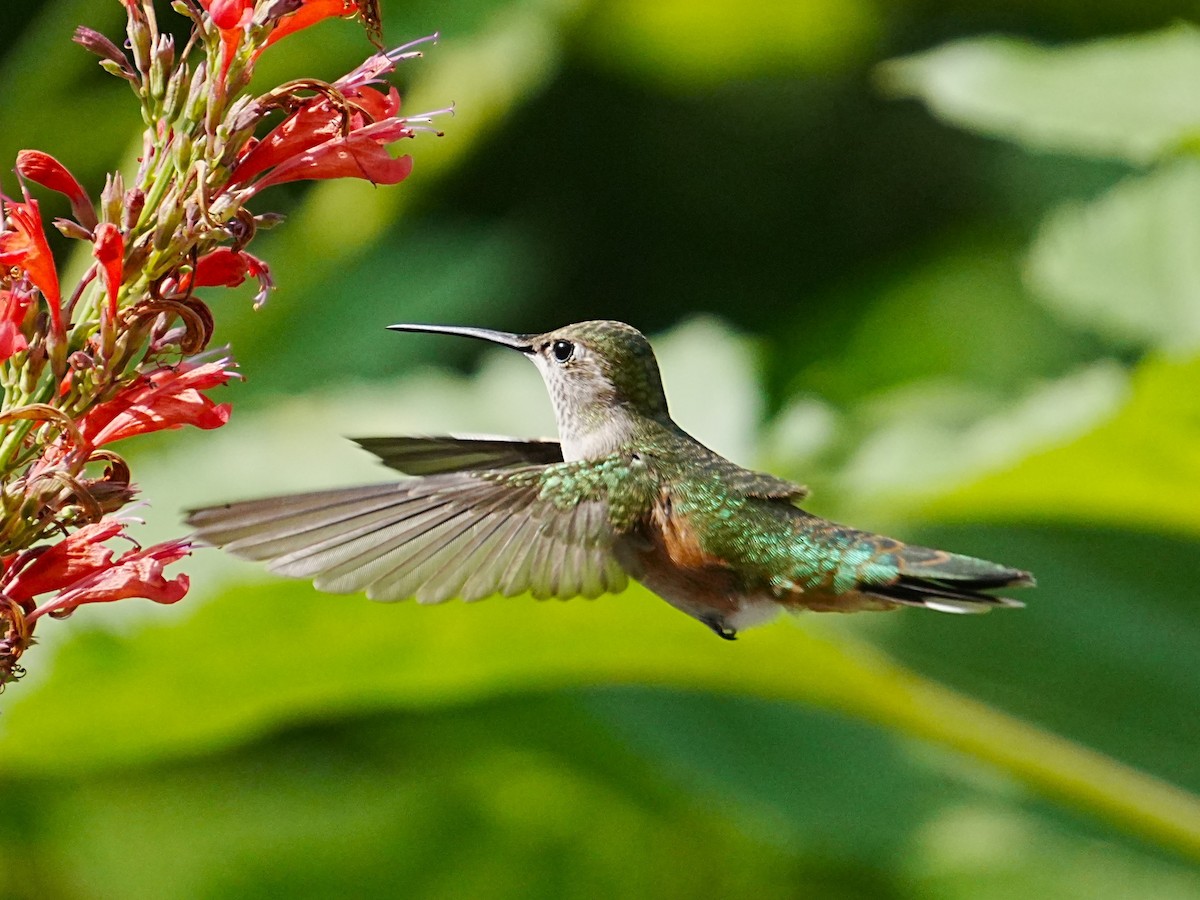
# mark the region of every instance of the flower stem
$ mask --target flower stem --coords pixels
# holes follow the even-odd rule
[[[820,705],[855,715],[924,740],[932,741],[985,761],[1048,796],[1109,821],[1156,844],[1169,847],[1192,859],[1200,859],[1200,798],[1180,788],[981,703],[911,671],[868,646],[841,638],[836,641],[808,633],[802,647],[794,646],[797,634],[791,629],[771,629],[776,633],[785,631],[793,646],[789,658],[804,658],[806,670],[820,676],[786,678],[773,666],[761,666],[762,658],[747,655],[734,659],[720,671],[657,670],[652,680],[674,687],[709,689]]]

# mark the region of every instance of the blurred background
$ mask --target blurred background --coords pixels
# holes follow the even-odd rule
[[[250,310],[250,290],[212,294],[219,342],[231,342],[246,379],[219,392],[236,414],[221,432],[160,434],[127,449],[146,498],[146,541],[181,534],[181,509],[223,500],[388,477],[344,436],[453,430],[538,436],[554,427],[539,378],[526,361],[464,341],[385,332],[392,321],[430,321],[536,332],[590,317],[625,319],[654,337],[676,419],[727,456],[810,484],[813,512],[1033,570],[1040,580],[1024,611],[968,619],[920,612],[785,620],[728,645],[638,588],[593,602],[539,603],[523,598],[425,608],[322,595],[205,551],[189,560],[193,594],[175,608],[131,601],[46,625],[26,660],[30,675],[0,696],[0,894],[21,897],[828,897],[833,898],[1200,897],[1197,861],[1128,814],[1088,812],[1054,784],[1071,766],[1051,757],[1043,792],[994,767],[992,758],[920,739],[915,722],[942,712],[886,713],[897,665],[986,706],[947,705],[952,732],[992,707],[1191,791],[1200,791],[1197,568],[1200,534],[1200,56],[1195,3],[960,0],[657,0],[383,0],[389,44],[440,31],[442,40],[397,76],[410,112],[457,104],[441,138],[417,137],[414,175],[396,189],[344,183],[276,187],[255,201],[289,220],[254,243],[280,287],[263,311]],[[0,5],[0,186],[15,191],[10,160],[24,146],[53,152],[95,190],[108,170],[130,164],[139,122],[132,96],[69,39],[78,23],[118,35],[120,3],[47,0]],[[294,76],[337,78],[371,51],[359,24],[333,21],[274,46],[257,69],[264,89]]]

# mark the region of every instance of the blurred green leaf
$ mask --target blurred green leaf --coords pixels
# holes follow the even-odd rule
[[[981,553],[1034,571],[1039,587],[1021,596],[1029,605],[1016,616],[991,616],[976,626],[930,615],[882,622],[871,633],[873,640],[919,671],[1059,733],[1098,748],[1194,790],[1200,790],[1199,722],[1193,713],[1200,690],[1200,675],[1194,662],[1200,655],[1200,620],[1194,614],[1195,561],[1200,547],[1198,539],[1087,525],[943,525],[918,527],[910,538],[968,553]]]
[[[926,249],[919,258],[889,268],[873,277],[845,287],[825,300],[831,307],[857,307],[857,315],[830,334],[815,330],[808,308],[796,316],[793,329],[796,341],[811,349],[813,355],[791,380],[791,391],[815,392],[828,401],[848,406],[912,383],[953,382],[975,386],[992,395],[1020,396],[1040,379],[1061,375],[1088,359],[1093,348],[1049,314],[1022,285],[1017,257],[1025,241],[1005,234],[957,234]]]
[[[914,504],[941,497],[958,486],[971,483],[982,475],[1003,470],[1047,448],[1059,446],[1087,434],[1119,411],[1129,392],[1128,377],[1122,366],[1108,359],[1056,379],[1033,385],[1025,394],[1014,399],[998,397],[994,393],[950,380],[917,382],[866,400],[855,409],[856,439],[833,479],[842,505],[837,515],[859,516],[889,514],[903,520]]]
[[[0,826],[0,849],[14,900],[76,895],[138,897],[343,897],[351,886],[355,896],[432,898],[627,897],[818,897],[833,900],[898,900],[915,897],[962,898],[1020,896],[1122,900],[1134,886],[1161,900],[1196,896],[1199,875],[1127,844],[1107,840],[1057,820],[996,781],[974,776],[949,755],[923,752],[863,723],[790,705],[663,691],[592,689],[509,698],[422,713],[330,718],[201,758],[82,775],[66,768],[53,775],[2,780],[11,815]]]
[[[1137,37],[1124,36],[1057,48],[1040,46],[1017,38],[989,37],[955,41],[927,52],[888,62],[878,69],[880,82],[891,95],[922,99],[935,115],[958,126],[1015,141],[1034,149],[1122,159],[1141,165],[1176,152],[1200,136],[1200,97],[1191,87],[1200,81],[1200,30],[1183,24]]]
[[[1119,345],[1144,344],[1172,351],[1192,350],[1200,343],[1200,162],[1181,161],[1145,176],[1129,179],[1093,202],[1063,206],[1053,212],[1044,224],[1029,254],[1026,273],[1031,286],[1054,310],[1079,327],[1093,329]]]
[[[779,0],[749,4],[723,0],[697,3],[686,0],[659,0],[650,4],[636,0],[612,0],[600,5],[586,23],[585,40],[593,58],[607,68],[619,68],[678,87],[710,87],[737,78],[791,71],[837,68],[862,57],[880,28],[880,13],[873,0]]]
[[[937,521],[1065,522],[1170,532],[1193,537],[1200,534],[1200,390],[1200,357],[1183,361],[1151,356],[1134,371],[1129,400],[1110,418],[1086,434],[1062,446],[1047,449],[919,506],[920,514]]]
[[[700,694],[613,688],[585,692],[587,709],[597,712],[632,747],[660,762],[663,773],[706,800],[706,807],[727,810],[750,830],[770,825],[767,843],[787,846],[828,861],[845,861],[841,879],[861,870],[864,899],[890,895],[882,873],[904,873],[890,885],[901,897],[976,898],[1041,897],[1124,900],[1140,888],[1158,897],[1191,898],[1200,890],[1200,874],[1115,842],[1085,827],[1047,812],[1047,808],[966,767],[953,756],[891,740],[883,732],[844,717],[790,705]],[[981,629],[971,651],[986,643]]]
[[[791,885],[807,883],[803,853],[783,846],[763,846],[723,817],[656,781],[647,764],[613,741],[567,698],[536,698],[426,715],[349,720],[296,730],[206,759],[23,785],[21,857],[5,861],[11,898],[78,895],[157,898],[232,897],[378,897],[477,898],[635,896],[695,897],[706,890],[733,896],[791,897]],[[37,832],[62,835],[57,842],[38,847]],[[753,854],[755,866],[736,864]]]
[[[17,151],[26,148],[40,149],[58,156],[84,184],[99,183],[106,168],[111,167],[127,148],[141,124],[136,101],[126,82],[100,70],[99,57],[70,42],[76,25],[84,25],[113,35],[125,19],[119,4],[97,4],[89,0],[58,0],[42,4],[39,14],[17,45],[8,44],[8,35],[0,35],[0,139],[0,171],[4,176],[1,186],[7,194],[13,187],[11,168]]]

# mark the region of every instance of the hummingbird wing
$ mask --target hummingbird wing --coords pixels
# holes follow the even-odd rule
[[[545,465],[564,461],[559,441],[547,439],[524,440],[516,438],[482,435],[448,435],[444,436],[417,436],[371,437],[354,439],[357,444],[378,457],[386,466],[406,474],[420,476],[453,471],[508,468],[516,466]]]
[[[421,603],[438,603],[456,596],[466,600],[531,593],[536,598],[594,597],[623,589],[629,580],[612,552],[617,537],[604,496],[585,494],[566,504],[561,496],[547,497],[542,488],[542,476],[562,467],[555,466],[441,474],[404,481],[248,501],[192,511],[187,518],[198,538],[244,558],[269,562],[269,570],[287,576],[312,579],[317,589],[334,593],[365,592],[372,600],[393,601],[414,597]]]
[[[769,474],[744,468],[723,457],[691,438],[691,441],[703,450],[692,459],[692,474],[721,484],[725,491],[742,497],[798,501],[808,496],[809,490],[806,486]]]

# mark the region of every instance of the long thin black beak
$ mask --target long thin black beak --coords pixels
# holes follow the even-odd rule
[[[461,336],[483,340],[515,349],[523,353],[530,354],[534,350],[532,342],[534,335],[515,334],[474,327],[419,324],[395,324],[388,326],[389,330],[404,332],[421,332]]]

